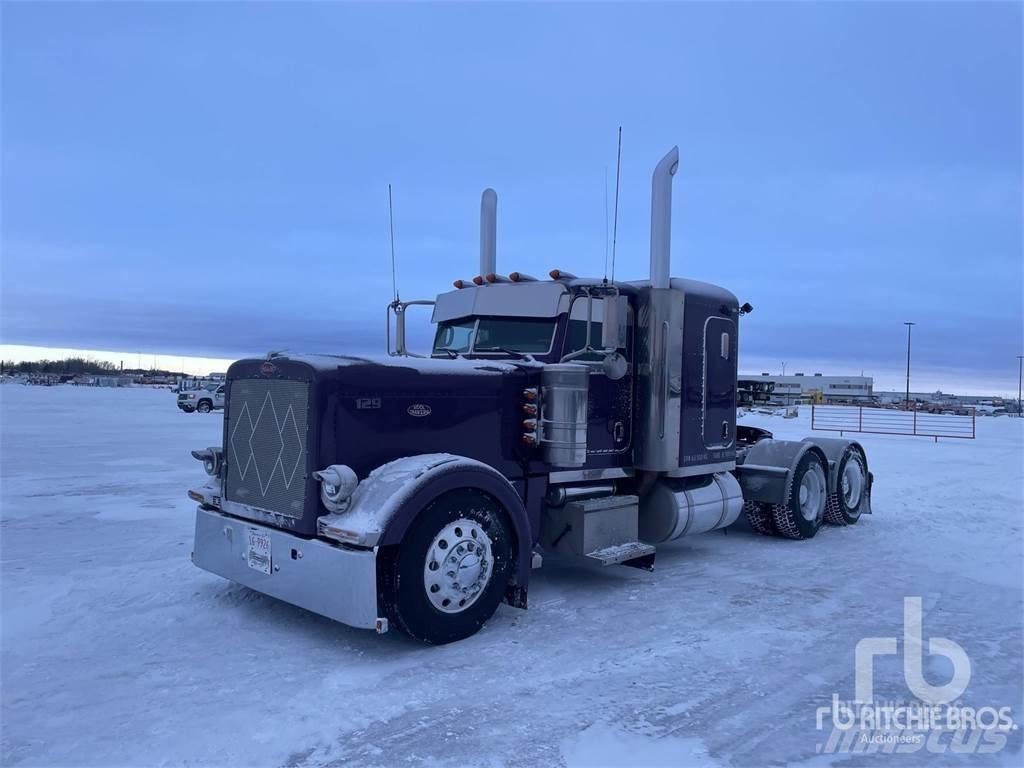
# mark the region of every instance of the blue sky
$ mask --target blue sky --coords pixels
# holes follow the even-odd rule
[[[923,388],[1016,390],[1016,355],[1023,353],[1021,3],[853,3],[612,5],[74,4],[4,4],[2,26],[2,343],[231,357],[279,348],[380,351],[385,304],[390,297],[386,184],[394,184],[399,282],[403,298],[427,297],[476,272],[479,194],[488,184],[499,191],[499,270],[543,274],[556,265],[580,274],[601,274],[605,250],[605,174],[614,179],[616,126],[625,127],[617,277],[642,278],[647,274],[650,171],[664,151],[678,142],[682,159],[674,190],[673,273],[722,284],[756,307],[742,331],[741,368],[836,373],[875,373],[882,385],[902,386],[906,320],[915,320],[915,382]]]

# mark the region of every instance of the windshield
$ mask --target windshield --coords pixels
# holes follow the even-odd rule
[[[556,323],[555,319],[538,318],[483,317],[459,321],[443,322],[438,325],[433,348],[433,354],[458,353],[462,354],[484,352],[547,353],[551,349]]]

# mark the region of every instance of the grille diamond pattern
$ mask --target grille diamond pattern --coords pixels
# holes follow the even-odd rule
[[[303,382],[253,379],[233,381],[231,387],[227,428],[230,449],[225,490],[227,499],[292,517],[301,517],[305,499],[305,451],[308,384]]]

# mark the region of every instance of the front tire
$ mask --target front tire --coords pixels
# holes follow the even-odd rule
[[[446,494],[432,502],[420,512],[405,534],[400,545],[392,549],[384,564],[382,589],[390,617],[397,627],[413,638],[432,644],[446,644],[474,635],[493,614],[502,600],[512,567],[511,529],[502,510],[488,495],[474,489],[465,489]]]
[[[814,536],[822,523],[827,505],[828,489],[826,466],[817,452],[807,451],[798,463],[793,475],[788,498],[785,504],[774,505],[773,519],[778,536],[794,539],[808,539]]]
[[[202,400],[197,406],[197,411],[200,413],[207,414],[212,411],[212,404],[206,400]]]

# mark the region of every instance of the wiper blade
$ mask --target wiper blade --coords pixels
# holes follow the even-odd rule
[[[474,348],[474,352],[487,352],[494,351],[503,352],[507,354],[515,355],[521,358],[526,356],[524,353],[499,346],[492,346],[490,347],[478,347]]]

